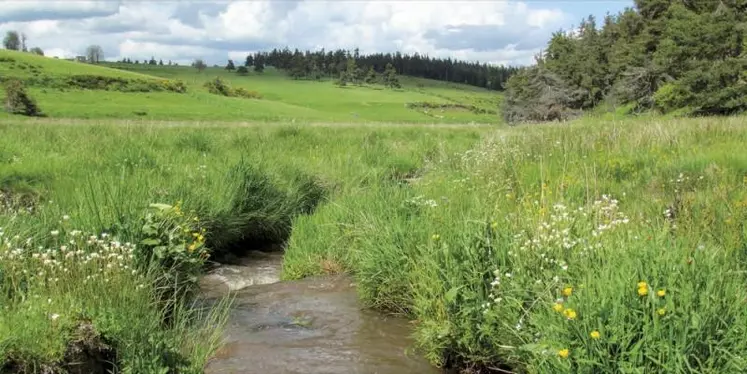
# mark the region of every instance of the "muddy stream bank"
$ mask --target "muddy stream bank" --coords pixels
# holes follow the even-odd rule
[[[366,374],[443,373],[412,352],[408,352],[413,343],[409,336],[412,330],[408,321],[362,309],[358,303],[353,279],[346,276],[317,277],[294,281],[278,282],[282,260],[282,253],[253,252],[237,265],[223,265],[207,274],[200,283],[205,297],[216,298],[234,291],[235,299],[226,331],[225,343],[207,367],[205,373],[212,374],[262,373],[267,374],[283,373]]]

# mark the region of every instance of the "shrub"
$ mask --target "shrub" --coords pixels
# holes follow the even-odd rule
[[[173,206],[165,204],[151,204],[143,219],[142,238],[137,249],[137,257],[140,262],[140,267],[144,269],[155,267],[163,272],[159,278],[168,289],[170,293],[189,294],[197,284],[198,276],[209,254],[204,244],[206,231],[201,225],[199,218],[193,213],[183,213],[179,203]]]
[[[23,83],[19,80],[11,80],[5,83],[5,91],[6,95],[5,102],[5,110],[12,114],[19,114],[27,116],[43,116],[41,110],[33,98],[30,97],[26,91]]]
[[[217,76],[214,80],[209,81],[204,84],[205,88],[207,88],[208,92],[213,94],[225,96],[233,96],[233,92],[229,85]]]
[[[205,86],[210,93],[223,96],[230,97],[239,97],[253,99],[260,99],[261,95],[255,91],[250,91],[240,87],[235,89],[231,87],[224,81],[221,78],[217,77],[213,80],[205,83],[204,87]]]
[[[237,88],[233,91],[233,96],[246,98],[253,99],[261,99],[261,94],[255,91],[250,91],[245,89],[241,87]]]
[[[237,68],[236,73],[243,76],[248,74],[249,72],[247,68],[247,67],[242,65]]]

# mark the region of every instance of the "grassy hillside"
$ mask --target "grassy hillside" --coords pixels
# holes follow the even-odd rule
[[[99,66],[53,59],[27,54],[1,50],[0,76],[23,78],[30,83],[30,92],[46,114],[51,117],[70,118],[135,118],[157,120],[279,121],[346,122],[481,123],[499,123],[497,111],[500,95],[494,92],[458,84],[447,84],[420,79],[403,78],[403,89],[391,90],[379,85],[338,87],[331,81],[294,81],[272,68],[261,74],[251,73],[247,76],[240,76],[220,68],[209,68],[201,73],[191,67],[107,64]],[[123,92],[117,89],[82,89],[49,84],[45,77],[58,81],[81,75],[117,78],[125,80],[144,80],[150,82],[184,82],[187,93],[178,93],[161,90],[142,90],[150,92]],[[249,99],[219,96],[208,92],[203,84],[217,77],[224,79],[230,86],[258,92],[262,99]],[[137,89],[146,83],[141,83],[133,86]]]

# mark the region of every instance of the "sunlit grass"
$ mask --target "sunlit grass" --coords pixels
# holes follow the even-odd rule
[[[744,252],[747,239],[747,156],[738,151],[747,141],[742,118],[667,119],[649,118],[610,123],[589,119],[561,125],[526,126],[496,131],[468,152],[438,154],[425,164],[419,177],[406,187],[382,185],[340,198],[297,222],[286,255],[284,277],[294,278],[333,270],[355,272],[362,300],[376,308],[405,314],[416,320],[416,338],[423,353],[436,364],[493,367],[503,364],[515,370],[534,372],[743,372],[747,367],[747,346],[742,338],[747,325]]]

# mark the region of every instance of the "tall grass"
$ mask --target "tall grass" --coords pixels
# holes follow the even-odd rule
[[[427,171],[407,185],[385,185],[357,191],[320,208],[315,215],[297,220],[286,254],[284,276],[292,278],[333,270],[355,272],[361,299],[373,307],[408,315],[416,321],[416,339],[423,353],[435,364],[480,369],[499,368],[521,372],[733,372],[747,371],[747,347],[743,338],[747,324],[744,252],[747,246],[747,155],[738,151],[747,141],[742,117],[675,120],[649,119],[612,122],[581,121],[562,125],[528,126],[496,131],[468,152],[440,154],[424,166]]]
[[[381,185],[394,189],[435,155],[467,149],[479,136],[479,129],[440,128],[374,128],[275,126],[238,128],[231,127],[157,126],[96,123],[59,127],[51,124],[0,125],[0,225],[3,229],[0,266],[3,314],[0,318],[0,367],[18,372],[35,372],[66,369],[80,351],[97,352],[93,361],[111,361],[109,368],[121,373],[180,372],[199,372],[220,343],[229,300],[207,305],[192,298],[194,282],[208,253],[211,259],[227,259],[268,244],[287,241],[295,221],[308,219],[340,199]],[[117,253],[118,248],[128,248],[128,252]]]

